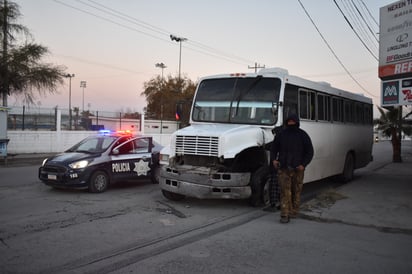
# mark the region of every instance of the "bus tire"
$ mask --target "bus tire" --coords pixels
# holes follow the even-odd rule
[[[93,193],[101,193],[107,190],[109,183],[110,180],[108,175],[103,171],[97,170],[99,171],[95,171],[92,175],[89,182],[89,191]]]
[[[252,192],[251,196],[249,200],[250,205],[255,207],[262,206],[266,206],[270,204],[270,191],[271,175],[269,166],[262,166],[255,171],[252,175],[251,182],[250,184]]]
[[[165,190],[162,189],[162,192],[163,196],[170,200],[175,201],[179,201],[184,199],[185,197],[185,195],[180,194],[172,192]]]
[[[160,168],[159,166],[157,167],[152,169],[152,172],[150,178],[151,178],[151,182],[154,184],[159,184],[160,178]]]
[[[346,157],[343,171],[341,175],[341,181],[344,183],[346,183],[354,179],[354,168],[355,164],[354,157],[352,153],[347,153]]]

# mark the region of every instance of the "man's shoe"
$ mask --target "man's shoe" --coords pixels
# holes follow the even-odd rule
[[[281,216],[280,221],[280,223],[289,223],[290,219],[289,221],[289,216]]]

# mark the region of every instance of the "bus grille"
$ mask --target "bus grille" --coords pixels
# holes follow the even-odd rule
[[[176,138],[176,153],[179,154],[193,155],[212,156],[218,157],[218,145],[219,141],[218,137],[198,136],[181,136],[177,135]]]

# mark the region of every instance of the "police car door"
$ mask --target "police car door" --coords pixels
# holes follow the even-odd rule
[[[137,137],[129,140],[114,149],[118,151],[117,155],[112,155],[112,178],[116,181],[128,180],[143,179],[150,175],[151,165],[151,150],[152,144],[150,137]]]

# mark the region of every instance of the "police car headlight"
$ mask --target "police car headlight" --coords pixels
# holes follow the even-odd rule
[[[68,165],[73,169],[78,169],[85,168],[88,164],[89,162],[87,160],[83,160],[81,161],[75,162]]]
[[[48,160],[48,158],[44,159],[41,166],[44,166]]]

